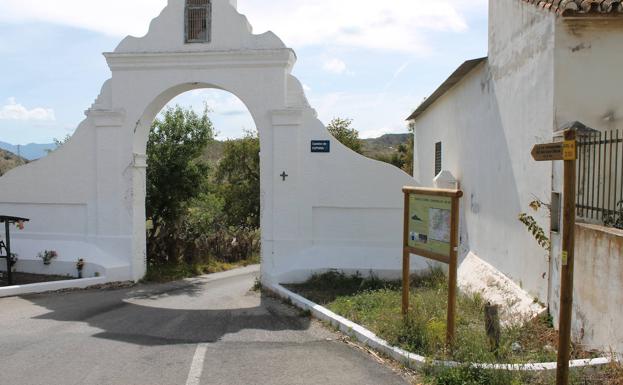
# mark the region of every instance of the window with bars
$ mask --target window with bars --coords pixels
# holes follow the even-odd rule
[[[435,174],[433,175],[437,176],[442,170],[442,142],[437,142],[435,145]]]
[[[211,0],[186,0],[185,19],[185,43],[206,43],[211,41]]]

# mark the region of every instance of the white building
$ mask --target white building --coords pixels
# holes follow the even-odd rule
[[[528,205],[536,197],[546,202],[562,188],[560,162],[534,162],[530,153],[534,144],[551,142],[556,131],[567,122],[578,121],[598,130],[623,128],[623,10],[620,1],[546,0],[491,0],[490,4],[489,57],[467,61],[408,118],[416,124],[415,155],[415,177],[423,186],[431,186],[438,171],[448,170],[456,177],[465,193],[461,235],[462,255],[472,253],[508,276],[542,302],[549,305],[552,314],[557,321],[559,297],[560,235],[556,230],[558,218],[553,218],[551,227],[547,213],[541,213],[538,218],[543,228],[550,233],[553,245],[551,254],[539,246],[518,219],[519,212],[530,212]],[[576,254],[574,332],[577,339],[592,346],[611,347],[623,352],[623,332],[620,328],[623,317],[623,258],[620,237],[604,240],[598,235],[586,233],[587,227],[578,225]],[[587,246],[592,241],[601,242],[588,251]],[[610,237],[613,231],[603,229]]]

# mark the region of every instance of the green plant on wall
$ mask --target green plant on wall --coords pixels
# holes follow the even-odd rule
[[[56,251],[52,250],[45,250],[45,251],[38,253],[37,257],[43,260],[44,265],[50,265],[53,259],[57,258],[58,257],[58,253]]]
[[[549,238],[546,234],[544,230],[538,223],[535,218],[527,213],[521,213],[518,218],[520,222],[522,222],[533,236],[539,245],[546,250],[550,250],[551,246],[551,242]],[[549,211],[550,205],[544,203],[537,199],[530,203],[530,207],[534,212],[538,212],[541,208],[546,207]]]

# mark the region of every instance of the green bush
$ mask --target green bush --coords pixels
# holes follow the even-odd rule
[[[249,260],[259,255],[260,249],[259,217],[260,213],[259,142],[257,135],[249,133],[242,139],[229,141],[224,144],[222,158],[216,163],[209,164],[204,157],[207,146],[214,142],[214,130],[206,107],[202,116],[177,106],[168,109],[154,122],[147,146],[148,165],[146,211],[154,227],[147,232],[148,248],[148,268],[158,275],[157,268],[175,275],[186,276],[197,266],[203,266],[217,261],[232,263]],[[175,264],[185,264],[176,269]]]

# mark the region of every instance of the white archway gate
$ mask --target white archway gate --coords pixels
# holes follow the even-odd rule
[[[145,198],[146,142],[153,118],[177,94],[197,88],[219,88],[233,93],[244,102],[254,119],[260,135],[261,151],[262,267],[263,279],[273,281],[292,281],[304,279],[312,272],[332,268],[364,272],[374,270],[379,274],[399,272],[401,265],[402,210],[402,186],[415,183],[413,179],[394,167],[357,155],[332,138],[307,102],[301,84],[290,73],[297,57],[272,32],[254,36],[245,17],[237,13],[235,0],[211,0],[210,43],[184,44],[185,0],[169,0],[168,6],[152,23],[146,37],[124,39],[114,52],[105,54],[112,74],[71,140],[60,149],[43,159],[12,171],[0,179],[0,213],[32,218],[27,230],[16,235],[15,247],[21,257],[19,269],[38,273],[43,267],[35,259],[36,253],[45,249],[58,250],[60,257],[51,269],[57,272],[73,271],[75,261],[82,257],[88,261],[86,275],[101,272],[110,281],[142,278],[145,271]],[[330,153],[311,152],[311,143],[318,140],[331,140]]]

